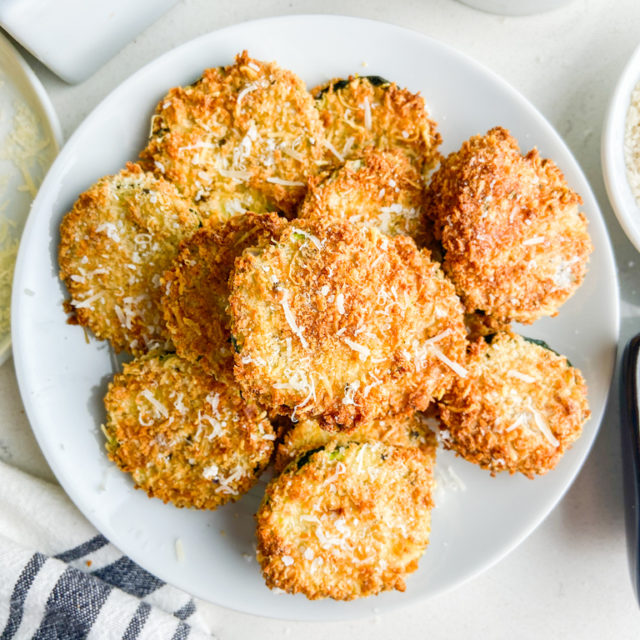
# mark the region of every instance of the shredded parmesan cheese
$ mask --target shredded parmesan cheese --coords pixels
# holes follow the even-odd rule
[[[631,94],[630,103],[627,113],[625,126],[624,147],[624,155],[628,182],[638,205],[640,206],[640,83],[638,83]]]
[[[346,465],[342,462],[337,462],[335,472],[331,476],[327,477],[323,483],[323,485],[331,484],[337,480],[339,476],[346,472]]]
[[[221,176],[235,180],[241,182],[247,181],[251,179],[251,174],[247,171],[243,171],[230,169],[226,169],[219,166],[215,169]]]
[[[438,349],[436,347],[432,347],[433,352],[435,356],[445,364],[451,368],[456,374],[463,378],[467,376],[468,374],[467,370],[457,363],[450,359]]]
[[[292,331],[299,339],[304,349],[308,349],[308,344],[302,333],[302,329],[298,327],[297,323],[288,303],[288,297],[289,293],[287,290],[283,290],[282,297],[280,301],[282,307],[285,315],[285,318]]]
[[[365,97],[362,105],[364,112],[364,125],[367,130],[372,130],[372,119],[371,106],[367,97]]]
[[[544,243],[545,239],[543,236],[538,236],[531,238],[522,242],[522,245],[525,246],[535,245],[539,244]]]
[[[270,183],[279,185],[284,186],[293,186],[291,187],[300,186],[305,186],[305,182],[287,180],[276,177],[270,177],[265,180]]]
[[[15,262],[18,249],[18,239],[11,235],[8,222],[3,221],[0,230],[0,335],[5,335],[9,333],[10,327],[10,309],[11,287]]]
[[[343,338],[344,341],[348,346],[359,354],[359,360],[364,361],[372,354],[369,348],[363,345],[357,343],[353,341],[348,338]]]
[[[36,113],[25,103],[17,99],[13,103],[12,117],[8,118],[11,112],[3,113],[0,124],[9,126],[0,146],[0,212],[3,218],[0,222],[0,338],[5,339],[10,331],[10,304],[14,267],[24,220],[31,200],[36,194],[43,176],[55,152],[50,139],[44,134]],[[10,83],[6,83],[3,102],[8,104],[11,98],[18,98]]]
[[[144,389],[141,394],[156,410],[163,418],[167,418],[169,414],[167,408],[154,397],[152,393],[148,389]]]
[[[236,102],[236,108],[239,107],[242,101],[247,94],[260,88],[266,88],[270,85],[266,79],[263,79],[258,81],[247,84],[238,94]]]
[[[512,369],[507,371],[507,375],[521,380],[528,383],[535,383],[535,378],[526,374],[520,372]]]
[[[427,344],[432,344],[437,342],[449,336],[452,332],[451,328],[449,328],[424,342]]]
[[[352,148],[355,141],[355,137],[351,136],[346,139],[342,152],[342,156],[346,158],[349,154]]]
[[[547,423],[540,414],[538,411],[532,410],[533,416],[536,425],[542,434],[549,442],[553,447],[558,447],[560,443],[555,437],[551,431]]]
[[[94,294],[87,298],[81,301],[76,301],[72,300],[71,303],[76,309],[83,308],[92,308],[93,303],[102,298],[102,293],[100,292],[95,294]]]
[[[328,139],[326,139],[322,141],[324,145],[341,163],[345,163],[345,159],[343,155],[339,152],[338,151]]]

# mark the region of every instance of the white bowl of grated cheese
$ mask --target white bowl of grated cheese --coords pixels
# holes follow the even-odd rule
[[[46,93],[37,77],[7,39],[0,35],[0,365],[8,358],[11,351],[10,316],[10,302],[13,271],[22,230],[38,187],[61,145],[62,137],[57,117]]]
[[[609,199],[620,224],[636,249],[640,252],[640,46],[638,46],[625,67],[618,81],[609,105],[603,130],[601,149],[601,157],[604,177]]]

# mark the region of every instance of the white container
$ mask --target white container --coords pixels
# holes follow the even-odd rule
[[[609,199],[620,224],[628,237],[638,251],[640,251],[640,204],[635,198],[628,180],[624,152],[627,113],[630,105],[631,95],[635,87],[640,81],[640,45],[628,61],[618,81],[610,102],[603,129],[601,149],[601,159],[605,183]]]
[[[175,4],[178,0],[0,0],[0,24],[10,35],[61,78],[71,84],[83,81],[106,62],[144,29]]]
[[[459,1],[472,7],[484,11],[492,13],[514,16],[520,16],[536,14],[556,9],[566,5],[574,0],[459,0]]]
[[[31,206],[33,195],[28,189],[24,189],[25,181],[23,169],[25,169],[36,186],[40,183],[48,166],[62,145],[62,133],[58,119],[50,100],[38,78],[8,40],[0,34],[0,113],[4,116],[0,120],[0,141],[3,151],[20,146],[14,137],[14,118],[20,105],[24,112],[38,124],[34,134],[37,143],[49,141],[36,155],[24,157],[25,163],[22,168],[8,157],[0,157],[0,174],[3,180],[0,190],[0,200],[3,204],[0,210],[0,226],[8,224],[14,232],[16,241],[20,235]],[[11,334],[0,331],[0,366],[7,360],[11,352]],[[0,250],[7,250],[6,239],[0,242]],[[23,151],[34,145],[27,140],[26,147],[21,147]],[[9,268],[9,264],[5,262],[2,268]]]

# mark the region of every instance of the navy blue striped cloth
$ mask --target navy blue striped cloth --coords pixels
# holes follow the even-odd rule
[[[142,568],[115,548],[83,518],[58,487],[34,478],[0,462],[0,615],[0,640],[67,640],[121,638],[125,640],[209,640],[213,637],[205,630],[194,599],[184,592],[165,583]],[[64,544],[73,539],[77,544]]]
[[[153,638],[177,640],[212,637],[190,626],[189,620],[197,610],[194,600],[163,582],[124,556],[92,571],[90,558],[113,554],[114,549],[102,535],[98,535],[84,543],[53,557],[14,548],[13,570],[21,561],[24,565],[16,578],[9,598],[8,615],[0,636],[0,640],[27,638],[38,640],[100,638],[122,638],[126,640]],[[169,601],[179,604],[178,608],[168,613],[159,606]],[[6,579],[9,567],[3,558],[3,571]],[[85,565],[87,572],[76,567],[79,562]]]

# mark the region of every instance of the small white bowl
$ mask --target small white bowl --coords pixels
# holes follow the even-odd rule
[[[633,90],[640,81],[640,46],[638,46],[626,65],[618,81],[609,105],[603,129],[601,148],[601,159],[605,183],[609,199],[620,224],[628,237],[638,251],[640,251],[640,204],[635,198],[628,180],[624,152],[624,144],[627,114]]]
[[[477,9],[491,13],[515,16],[526,16],[553,10],[561,7],[574,0],[459,0],[462,2]]]
[[[5,118],[0,127],[0,138],[4,138],[12,128],[10,124],[13,119],[15,103],[19,102],[25,105],[31,114],[37,119],[43,136],[49,139],[51,144],[49,162],[53,159],[62,145],[62,132],[56,113],[44,88],[35,74],[9,41],[0,33],[0,109]],[[0,221],[6,221],[21,232],[30,209],[33,196],[27,191],[19,191],[16,187],[24,182],[19,166],[14,165],[8,168],[9,161],[1,159],[0,164],[6,183],[2,190],[2,195],[6,200],[6,206],[0,210]],[[11,353],[11,333],[0,333],[0,366],[6,361]],[[10,144],[4,139],[2,144]]]

